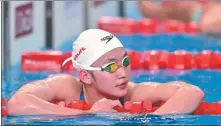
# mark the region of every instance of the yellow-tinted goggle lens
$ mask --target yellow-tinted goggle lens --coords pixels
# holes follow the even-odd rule
[[[102,71],[111,72],[111,73],[116,71],[119,67],[116,63],[112,62],[114,63],[111,63],[107,65],[104,67],[102,67]],[[128,56],[127,56],[123,59],[122,63],[124,67],[126,67],[130,65],[130,60]]]
[[[112,63],[106,66],[107,67],[102,68],[103,71],[110,72],[114,72],[118,69],[118,65],[116,63]]]

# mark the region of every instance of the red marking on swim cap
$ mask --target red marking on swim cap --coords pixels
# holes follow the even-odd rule
[[[86,50],[85,46],[84,48],[83,46],[74,57],[74,60],[76,60],[82,52]]]

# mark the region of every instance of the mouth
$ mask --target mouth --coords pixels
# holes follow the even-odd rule
[[[126,81],[122,82],[122,83],[117,85],[116,87],[126,86],[128,83],[128,81]]]

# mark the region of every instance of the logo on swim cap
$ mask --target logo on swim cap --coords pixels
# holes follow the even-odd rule
[[[87,49],[83,47],[82,47],[74,57],[74,60],[76,60],[81,53]]]
[[[110,51],[116,48],[122,47],[123,49],[123,46],[119,39],[110,33],[106,31],[99,29],[89,29],[84,31],[83,31],[74,42],[73,44],[72,57],[69,58],[63,62],[63,66],[64,65],[69,61],[72,61],[74,68],[78,69],[93,70],[95,69],[91,67],[90,67],[98,58]]]
[[[101,41],[106,41],[107,44],[114,36],[112,35],[107,36],[101,39]],[[106,40],[107,40],[107,41]]]

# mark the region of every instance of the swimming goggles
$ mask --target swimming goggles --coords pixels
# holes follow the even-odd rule
[[[73,65],[80,68],[81,69],[92,71],[96,70],[108,72],[112,73],[118,70],[118,68],[123,67],[121,66],[126,67],[130,65],[130,60],[128,56],[125,56],[122,60],[121,65],[119,65],[115,62],[111,62],[102,66],[103,67],[92,67],[84,65],[78,63],[71,57],[70,57],[72,60]],[[62,64],[64,64],[69,60],[71,59],[69,59]]]
[[[101,67],[101,71],[104,71],[112,73],[116,71],[118,71],[116,70],[122,66],[126,67],[130,65],[130,60],[128,56],[127,56],[123,58],[121,65],[117,65],[116,62],[112,62],[105,65]]]

